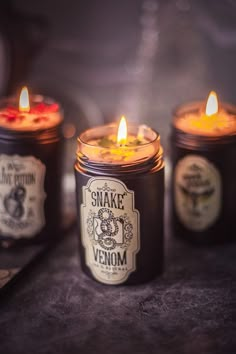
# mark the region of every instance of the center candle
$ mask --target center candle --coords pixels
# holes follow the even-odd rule
[[[128,128],[123,116],[118,128],[117,124],[101,126],[83,132],[78,139],[77,159],[75,164],[78,216],[78,223],[80,227],[80,253],[82,269],[88,275],[99,282],[107,284],[135,284],[147,281],[161,273],[163,260],[163,210],[164,188],[164,171],[163,152],[160,142],[160,135],[147,126],[130,124]]]

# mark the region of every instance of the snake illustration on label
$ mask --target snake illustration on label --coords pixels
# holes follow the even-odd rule
[[[44,201],[46,197],[44,189],[44,183],[46,167],[41,161],[31,156],[24,156],[26,157],[15,155],[11,156],[7,155],[0,155],[0,235],[10,237],[15,239],[26,238],[32,238],[41,230],[45,223],[44,210]]]
[[[85,253],[86,263],[95,278],[99,281],[106,284],[120,284],[126,281],[129,276],[136,268],[136,255],[140,248],[139,225],[139,212],[135,208],[135,203],[134,192],[127,189],[126,185],[119,180],[112,178],[97,177],[89,179],[87,185],[83,187],[83,201],[81,205],[81,224],[82,242],[85,249]]]
[[[219,215],[221,207],[221,179],[220,174],[214,165],[205,158],[195,155],[188,155],[178,162],[175,169],[174,184],[175,207],[177,215],[184,226],[190,230],[197,231],[202,231],[214,224]]]

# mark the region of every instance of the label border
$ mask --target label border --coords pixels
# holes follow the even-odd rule
[[[123,283],[129,278],[130,274],[136,270],[136,256],[140,249],[140,214],[139,210],[135,208],[135,202],[134,191],[129,190],[124,182],[118,179],[111,177],[91,177],[87,182],[86,186],[82,186],[82,202],[80,206],[80,210],[81,220],[80,225],[81,235],[81,239],[85,252],[85,260],[86,264],[90,270],[93,275],[95,279],[105,284],[112,285],[118,285]],[[107,281],[96,274],[93,270],[93,268],[87,260],[86,254],[87,252],[87,248],[84,242],[84,235],[86,235],[85,228],[85,224],[83,221],[84,212],[83,211],[86,206],[87,201],[86,200],[86,192],[90,187],[93,181],[97,181],[98,180],[115,182],[121,184],[126,192],[132,195],[132,210],[137,216],[137,247],[136,251],[132,252],[132,261],[133,267],[126,274],[123,278],[118,281]]]
[[[215,224],[215,223],[218,219],[222,209],[222,193],[223,195],[222,186],[222,177],[217,167],[214,163],[204,156],[197,154],[188,154],[178,160],[174,170],[174,200],[176,212],[177,215],[182,224],[189,230],[194,232],[198,232],[198,233],[206,231],[208,228]],[[210,223],[208,222],[204,227],[198,228],[193,228],[189,226],[189,222],[187,222],[180,216],[179,212],[179,208],[177,200],[176,191],[176,184],[177,174],[179,174],[179,170],[184,167],[181,166],[183,163],[186,171],[186,163],[188,168],[189,167],[189,163],[192,158],[192,163],[196,160],[200,161],[201,165],[203,165],[206,171],[207,168],[213,176],[217,178],[217,183],[219,187],[219,206],[217,214],[216,214],[214,219],[212,219]]]
[[[39,189],[43,192],[40,196],[41,201],[40,205],[39,212],[41,218],[41,222],[39,226],[34,231],[34,233],[27,236],[26,237],[24,233],[22,230],[23,233],[16,236],[10,233],[2,231],[1,226],[0,227],[0,238],[3,237],[7,237],[12,238],[16,240],[21,239],[29,239],[33,238],[36,234],[40,232],[45,225],[46,221],[45,219],[44,206],[45,201],[47,197],[44,187],[45,178],[46,174],[46,165],[38,158],[32,155],[21,155],[13,154],[15,155],[0,154],[0,162],[5,159],[6,160],[12,160],[16,159],[20,160],[25,159],[31,160],[31,163],[35,165],[35,164],[39,164],[42,170],[42,173],[40,173]]]

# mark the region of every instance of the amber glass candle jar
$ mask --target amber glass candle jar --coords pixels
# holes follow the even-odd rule
[[[28,244],[39,242],[50,242],[56,235],[60,227],[61,214],[60,205],[62,165],[61,151],[62,143],[60,129],[63,118],[60,106],[52,99],[40,96],[31,96],[27,102],[27,93],[23,92],[22,107],[19,107],[19,101],[15,98],[8,98],[0,102],[0,244],[6,248],[13,245]]]
[[[198,244],[212,244],[236,239],[235,207],[234,203],[236,199],[236,107],[225,103],[220,103],[218,109],[218,102],[214,92],[207,103],[203,102],[195,102],[180,106],[175,112],[172,128],[171,140],[172,180],[172,223],[174,234],[185,239]]]
[[[163,155],[159,134],[146,126],[129,125],[127,136],[118,138],[117,133],[117,124],[111,124],[90,129],[81,134],[78,139],[77,159],[75,165],[76,187],[80,248],[80,254],[82,269],[90,277],[104,284],[137,284],[150,280],[162,272],[163,266],[163,209],[164,187],[164,168]]]

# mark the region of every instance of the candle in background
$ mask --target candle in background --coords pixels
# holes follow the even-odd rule
[[[164,171],[163,152],[161,147],[159,134],[147,126],[127,125],[124,116],[120,122],[119,127],[115,124],[96,127],[83,132],[78,139],[77,159],[75,165],[76,189],[78,212],[78,224],[80,228],[80,252],[82,268],[87,275],[102,283],[109,284],[135,284],[147,281],[161,273],[163,260],[163,206],[164,184]]]
[[[50,241],[59,229],[60,211],[61,171],[61,146],[60,127],[63,119],[61,110],[58,104],[51,99],[38,95],[28,97],[28,89],[24,86],[19,97],[7,98],[0,101],[0,244],[5,247],[33,242]]]
[[[172,224],[175,235],[194,242],[210,244],[235,239],[236,235],[235,218],[236,182],[236,107],[218,101],[216,93],[211,92],[206,103],[202,102],[191,103],[183,105],[176,110],[172,126],[171,144],[172,148]]]

